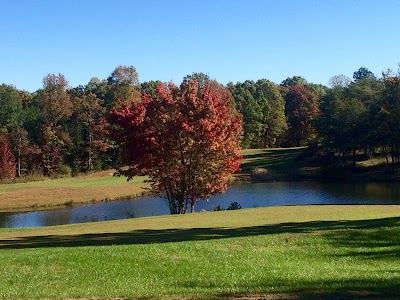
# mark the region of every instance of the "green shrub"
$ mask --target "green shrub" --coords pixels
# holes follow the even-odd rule
[[[213,211],[222,211],[225,209],[220,205],[218,205],[214,207]]]
[[[237,202],[233,202],[228,206],[227,210],[236,210],[241,209],[241,205]]]
[[[58,171],[57,173],[62,176],[68,176],[72,174],[72,170],[70,166],[64,164],[60,164],[57,171]]]

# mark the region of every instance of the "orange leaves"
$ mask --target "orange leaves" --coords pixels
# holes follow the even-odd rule
[[[2,133],[0,137],[0,179],[11,179],[15,178],[16,173],[15,162],[15,158],[11,150],[10,145],[8,140],[8,136],[6,133]]]
[[[168,199],[172,213],[184,213],[189,205],[193,208],[195,203],[199,200],[208,198],[213,194],[222,192],[226,190],[226,179],[228,175],[239,169],[241,158],[238,142],[242,134],[241,120],[233,109],[231,103],[230,93],[216,82],[206,82],[200,91],[197,81],[184,81],[179,88],[173,84],[160,84],[156,91],[155,98],[143,93],[141,102],[132,102],[130,106],[122,105],[120,110],[111,110],[110,121],[114,126],[114,130],[111,134],[119,145],[122,151],[123,163],[130,165],[130,175],[147,174],[153,182],[153,191],[160,194],[164,193]]]

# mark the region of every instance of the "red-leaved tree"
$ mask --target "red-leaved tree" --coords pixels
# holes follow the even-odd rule
[[[15,157],[12,152],[10,146],[8,139],[8,137],[6,133],[2,133],[0,137],[0,179],[11,179],[15,178],[16,174],[16,168]]]
[[[148,175],[152,184],[152,190],[157,194],[161,194],[166,196],[172,214],[185,214],[189,206],[193,213],[196,202],[202,199],[207,199],[212,195],[226,191],[228,177],[239,168],[242,157],[240,153],[239,143],[242,133],[242,123],[241,119],[234,109],[229,91],[216,82],[207,82],[200,91],[196,81],[188,81],[181,84],[180,88],[172,84],[160,84],[153,98],[147,94],[142,94],[141,101],[133,101],[130,105],[122,103],[119,110],[113,109],[110,114],[110,123],[114,126],[110,131],[112,137],[117,143],[121,150],[122,163],[129,167],[119,170],[120,174],[127,176],[128,180],[137,175]]]
[[[290,86],[285,98],[286,102],[285,112],[289,123],[288,138],[290,140],[292,145],[297,146],[305,145],[309,141],[315,138],[315,133],[314,122],[319,113],[318,101],[318,97],[314,92],[303,86]]]

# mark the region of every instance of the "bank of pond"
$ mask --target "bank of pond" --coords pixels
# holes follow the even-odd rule
[[[332,183],[310,182],[280,182],[258,183],[239,183],[231,185],[226,193],[215,195],[206,201],[199,201],[196,206],[196,212],[228,208],[234,201],[242,208],[248,208],[270,206],[297,205],[364,204],[368,205],[379,204],[400,204],[400,183]],[[166,200],[160,197],[147,196],[140,198],[98,203],[48,210],[20,212],[0,212],[0,228],[17,228],[34,227],[114,220],[170,214]]]

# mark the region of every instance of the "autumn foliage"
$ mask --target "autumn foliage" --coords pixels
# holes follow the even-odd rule
[[[15,157],[12,152],[10,146],[8,139],[8,137],[6,133],[2,133],[0,137],[0,179],[11,179],[15,178],[16,174],[16,168]]]
[[[171,213],[178,214],[185,213],[189,207],[193,210],[197,201],[225,191],[227,187],[227,179],[234,172],[238,170],[241,160],[239,141],[242,134],[242,123],[241,119],[234,109],[229,91],[216,82],[206,82],[200,90],[197,81],[182,82],[180,88],[173,84],[160,84],[153,96],[143,93],[140,101],[133,101],[130,105],[120,102],[121,108],[112,110],[109,118],[112,125],[111,136],[117,143],[121,151],[122,163],[129,167],[120,170],[120,174],[125,175],[129,179],[137,175],[148,175],[152,183],[152,188],[155,193],[166,195]]]
[[[293,138],[292,144],[299,146],[303,145],[315,138],[315,133],[314,122],[319,114],[318,97],[315,93],[303,86],[290,86],[285,98],[286,102],[286,115],[288,119],[290,127],[288,133],[292,140]]]

